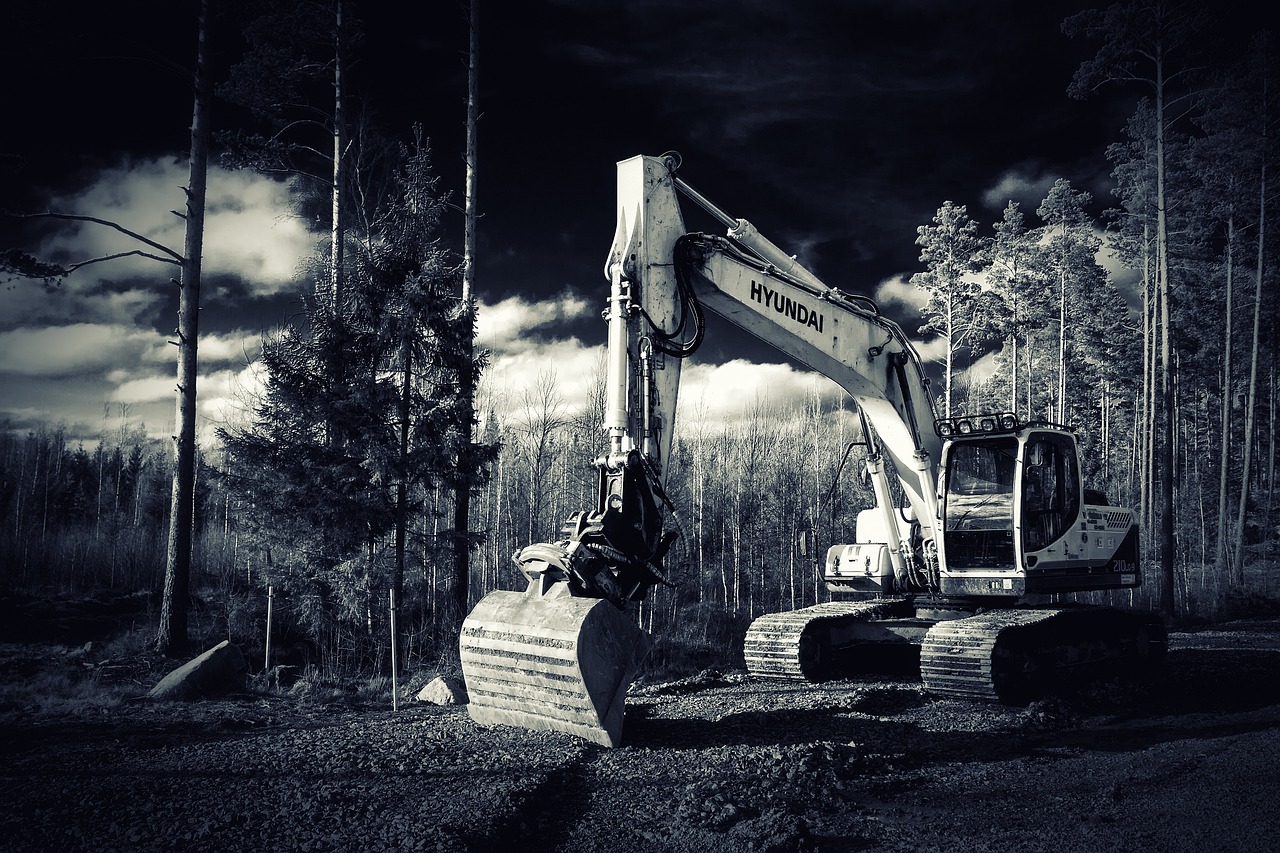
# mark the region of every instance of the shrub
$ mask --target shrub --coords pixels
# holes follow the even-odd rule
[[[101,685],[94,676],[74,677],[64,672],[42,671],[28,678],[0,685],[0,708],[38,716],[89,716],[96,712],[117,707],[122,701],[121,694],[115,690]]]
[[[1228,621],[1242,619],[1275,618],[1280,617],[1280,601],[1253,589],[1233,590],[1226,592],[1223,604],[1222,617]]]
[[[641,678],[646,681],[655,681],[686,677],[708,669],[740,669],[743,665],[742,652],[743,642],[748,624],[746,619],[718,605],[705,603],[694,603],[681,607],[675,624],[664,633],[654,638],[654,644],[641,669]]]

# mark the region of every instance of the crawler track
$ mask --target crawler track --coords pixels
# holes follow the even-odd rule
[[[840,649],[829,642],[829,635],[845,622],[876,620],[910,615],[913,610],[909,602],[901,598],[856,602],[829,602],[791,611],[766,615],[755,620],[748,630],[744,644],[744,657],[748,671],[755,677],[786,680],[819,681],[831,677]]]
[[[1156,615],[1105,608],[1082,607],[1063,609],[1010,609],[941,622],[928,631],[921,649],[920,674],[927,690],[938,696],[1018,703],[1056,691],[1113,676],[1145,677],[1154,672],[1164,658],[1168,637],[1162,621]]]
[[[1166,655],[1167,635],[1163,622],[1153,614],[1102,607],[1012,608],[936,622],[920,640],[920,676],[929,692],[944,697],[1016,703],[1114,676],[1144,678],[1154,673]],[[853,629],[860,625],[880,622],[887,626],[911,620],[915,611],[910,601],[890,599],[860,602],[832,602],[760,617],[748,629],[743,654],[749,673],[758,678],[813,682],[841,676],[857,656],[883,654],[849,639],[867,634]]]

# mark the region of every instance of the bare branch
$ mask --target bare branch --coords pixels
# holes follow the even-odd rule
[[[64,269],[68,274],[80,268],[93,264],[129,256],[138,256],[162,262],[180,266],[183,261],[157,255],[139,250],[133,250],[94,258],[68,265]]]
[[[327,161],[332,161],[332,156],[324,153],[310,146],[293,143],[293,148],[297,150],[301,150],[312,154]],[[327,181],[331,184],[331,180]]]
[[[89,222],[112,228],[169,256],[173,263],[181,264],[184,260],[182,255],[163,245],[122,226],[117,223],[92,216],[47,211],[42,213],[28,214],[11,214],[20,218],[51,218],[60,220]],[[144,254],[139,252],[130,254]]]
[[[288,123],[270,137],[269,141],[275,142],[280,140],[283,135],[295,127],[306,125],[317,127],[326,133],[331,133],[330,126],[321,121],[310,119],[298,119]],[[307,150],[315,150],[306,146],[300,145],[296,145]]]

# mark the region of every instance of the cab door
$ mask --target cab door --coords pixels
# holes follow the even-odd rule
[[[1044,432],[1032,432],[1024,443],[1020,489],[1020,523],[1023,553],[1028,556],[1028,567],[1046,560],[1060,560],[1067,556],[1060,542],[1079,517],[1081,498],[1081,482],[1075,443],[1069,436]]]

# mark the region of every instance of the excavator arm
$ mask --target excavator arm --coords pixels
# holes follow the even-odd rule
[[[868,417],[898,469],[915,473],[903,483],[922,511],[935,475],[940,442],[933,432],[933,415],[923,367],[899,326],[881,314],[873,301],[831,288],[765,238],[746,220],[733,220],[676,176],[673,154],[662,158],[636,157],[618,164],[619,223],[607,267],[611,271],[619,265],[646,317],[654,317],[654,307],[667,305],[675,294],[713,311],[844,388]],[[685,232],[677,195],[684,194],[730,227],[724,238]],[[668,393],[658,415],[668,420],[674,410],[674,393]],[[674,378],[665,383],[674,388],[678,377],[678,363]],[[919,428],[922,415],[928,432]],[[611,359],[619,354],[611,345]]]

